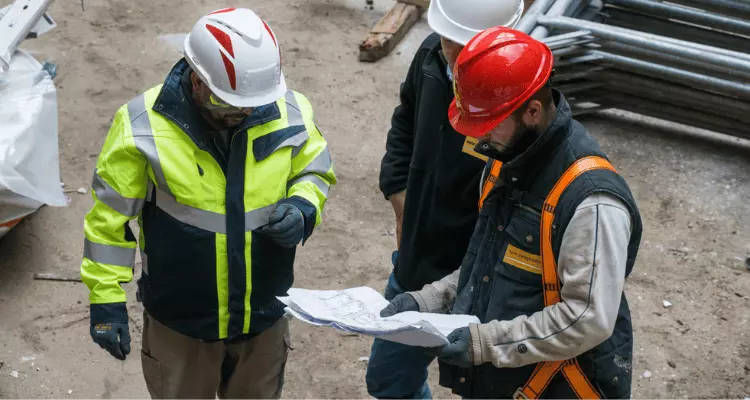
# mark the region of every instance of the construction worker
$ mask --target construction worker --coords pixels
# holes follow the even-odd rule
[[[131,350],[126,295],[121,285],[132,280],[136,249],[141,249],[142,271],[137,292],[145,307],[142,360],[143,372],[151,397],[160,398],[258,398],[279,398],[289,346],[288,322],[277,296],[283,296],[292,284],[296,245],[308,239],[318,224],[330,188],[336,181],[327,144],[315,124],[311,105],[302,94],[288,90],[281,70],[279,43],[271,28],[250,9],[228,8],[211,12],[198,20],[184,42],[184,57],[174,66],[163,83],[139,95],[118,110],[98,160],[92,186],[95,203],[85,219],[85,243],[81,274],[90,291],[91,337],[118,359],[124,359]],[[137,242],[127,223],[138,217],[140,236]]]
[[[428,23],[435,32],[426,38],[415,55],[400,92],[400,103],[394,110],[380,173],[380,190],[392,205],[396,218],[397,248],[392,257],[393,269],[385,289],[385,296],[388,300],[405,291],[416,290],[452,272],[460,265],[477,219],[477,186],[487,158],[474,151],[475,139],[458,134],[447,121],[448,108],[453,97],[451,86],[452,72],[456,57],[469,39],[482,30],[499,25],[513,27],[520,20],[524,7],[523,0],[431,0],[428,11]],[[375,339],[365,377],[369,394],[377,398],[431,398],[431,392],[427,384],[428,366],[435,358],[417,349],[392,342]]]
[[[380,314],[386,317],[402,311],[447,312],[476,315],[482,323],[456,330],[447,337],[450,344],[435,350],[440,362],[440,383],[462,397],[473,398],[590,398],[594,397],[619,398],[630,396],[633,338],[630,314],[622,286],[633,268],[643,229],[638,209],[630,189],[583,126],[572,118],[571,109],[563,94],[549,86],[553,63],[552,52],[543,44],[518,31],[497,26],[477,34],[459,55],[455,67],[455,99],[449,111],[450,124],[460,133],[480,139],[477,150],[492,159],[484,172],[479,218],[460,269],[417,291],[397,296]]]

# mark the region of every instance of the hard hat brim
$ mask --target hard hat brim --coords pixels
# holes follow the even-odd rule
[[[467,27],[460,27],[450,20],[439,10],[439,6],[437,1],[431,1],[428,9],[427,22],[431,29],[441,36],[454,42],[464,46],[475,36],[483,30],[474,30]],[[518,10],[511,21],[500,21],[496,26],[504,26],[513,29],[518,23],[523,16],[524,6],[524,2],[520,0]]]
[[[241,108],[258,107],[276,102],[279,99],[283,97],[288,90],[283,73],[280,74],[280,83],[272,90],[263,94],[255,96],[243,96],[220,90],[210,83],[208,85],[212,92],[223,101],[235,107]]]
[[[464,115],[459,111],[455,98],[449,107],[448,115],[451,126],[459,133],[465,136],[476,138],[481,138],[509,117],[516,109],[513,109],[486,119],[481,120]]]
[[[459,29],[440,12],[436,3],[432,1],[428,9],[428,24],[432,30],[436,32],[439,35],[454,42],[465,46],[474,35],[480,31],[473,32],[469,31],[457,32]]]

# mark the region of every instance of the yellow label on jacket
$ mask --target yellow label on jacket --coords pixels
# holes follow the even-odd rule
[[[463,147],[462,151],[465,153],[482,160],[486,162],[489,158],[478,153],[474,149],[478,142],[477,138],[470,137],[466,137]]]
[[[541,275],[542,273],[541,255],[536,255],[525,251],[509,244],[505,253],[503,260],[506,263],[527,271],[530,272]]]

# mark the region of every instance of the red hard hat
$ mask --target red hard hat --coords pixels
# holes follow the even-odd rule
[[[458,56],[454,69],[454,87],[455,98],[449,109],[449,119],[455,130],[464,135],[478,138],[483,136],[503,121],[545,85],[551,75],[553,64],[553,56],[551,50],[544,44],[519,31],[504,27],[495,27],[483,31],[472,38]]]

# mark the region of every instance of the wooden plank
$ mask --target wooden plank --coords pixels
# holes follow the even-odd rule
[[[359,61],[372,62],[376,61],[390,53],[403,38],[409,30],[419,18],[425,9],[414,5],[397,2],[381,20],[374,26],[360,45],[360,50]]]
[[[426,9],[429,7],[430,1],[431,0],[397,0],[397,1],[405,4],[409,4],[418,6],[424,8],[422,9]]]
[[[67,274],[45,273],[34,273],[34,279],[37,280],[60,281],[69,282],[82,282],[80,274]]]

